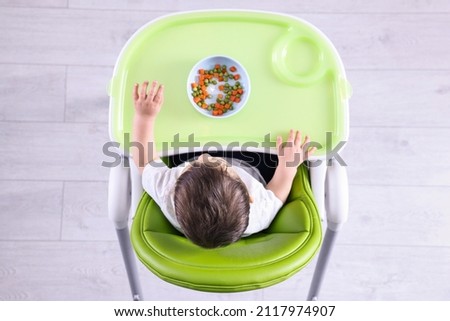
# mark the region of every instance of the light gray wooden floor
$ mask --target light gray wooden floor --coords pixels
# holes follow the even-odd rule
[[[149,20],[171,12],[195,9],[223,8],[223,1],[41,0],[0,0],[0,300],[126,300],[130,298],[127,280],[113,228],[107,218],[107,185],[108,171],[100,166],[102,160],[101,147],[107,140],[108,99],[106,88],[116,58],[121,48],[134,31]],[[259,9],[289,13],[312,22],[329,36],[341,54],[354,90],[351,106],[351,138],[345,153],[350,179],[350,220],[339,237],[322,292],[323,300],[450,300],[450,294],[450,124],[450,2],[446,0],[374,1],[317,1],[231,0],[226,3],[232,8]],[[305,299],[312,272],[312,265],[288,281],[258,292],[223,295],[193,292],[164,283],[140,267],[146,298],[150,300],[290,300]]]

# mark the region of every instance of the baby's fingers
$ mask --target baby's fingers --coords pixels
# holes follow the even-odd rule
[[[276,148],[279,155],[281,151],[282,142],[282,138],[281,136],[277,136],[276,143]]]
[[[287,142],[294,142],[294,138],[295,134],[293,129],[292,128],[289,132],[288,139],[287,137]]]
[[[139,99],[139,95],[138,91],[139,89],[139,85],[137,82],[134,86],[133,91],[133,96],[135,101]]]
[[[310,137],[307,135],[306,135],[302,145],[302,147],[304,146],[308,147],[310,142]]]
[[[301,131],[296,131],[295,139],[294,142],[295,146],[299,147],[301,142],[301,135],[302,137]]]
[[[163,101],[164,93],[164,86],[162,85],[160,85],[157,91],[153,100],[157,103],[161,103]]]
[[[147,95],[147,89],[149,82],[147,81],[145,81],[142,85],[141,91],[140,96],[141,94],[141,98],[145,100]]]
[[[150,88],[148,95],[148,97],[150,100],[154,100],[154,97],[158,83],[155,81],[153,81]]]
[[[317,149],[315,146],[310,148],[309,149],[307,153],[308,159],[309,157],[309,156],[313,154]]]

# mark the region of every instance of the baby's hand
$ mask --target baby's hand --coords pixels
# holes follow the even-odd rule
[[[147,94],[147,89],[149,82],[145,81],[142,85],[140,92],[139,91],[139,84],[135,83],[133,93],[134,103],[136,115],[152,118],[155,118],[159,112],[164,101],[164,86],[159,84],[155,81],[152,82],[149,92]]]
[[[286,168],[290,168],[295,172],[297,168],[306,159],[316,151],[316,147],[309,148],[310,138],[306,135],[304,140],[302,143],[301,134],[300,130],[295,132],[291,129],[287,140],[283,147],[282,137],[280,136],[277,137],[276,148],[277,148],[279,164],[278,166],[282,166]]]

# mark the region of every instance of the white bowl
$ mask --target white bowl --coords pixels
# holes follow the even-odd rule
[[[189,74],[187,82],[187,90],[188,98],[194,108],[203,115],[213,118],[226,118],[234,115],[240,111],[245,105],[249,97],[251,88],[250,85],[250,80],[247,72],[241,64],[233,58],[225,56],[210,56],[203,59],[194,65]],[[239,103],[233,102],[233,110],[228,109],[226,112],[221,115],[212,115],[212,110],[204,109],[197,105],[194,101],[192,83],[199,83],[199,69],[209,70],[214,69],[216,64],[222,65],[226,65],[227,69],[233,66],[237,68],[236,72],[231,73],[234,75],[239,73],[240,79],[236,80],[232,79],[228,80],[228,84],[233,87],[238,80],[244,92]],[[209,105],[216,102],[218,94],[222,93],[225,97],[226,94],[221,92],[218,87],[225,84],[225,81],[221,81],[214,79],[218,83],[215,85],[211,84],[207,86],[208,94],[212,96],[204,101]]]

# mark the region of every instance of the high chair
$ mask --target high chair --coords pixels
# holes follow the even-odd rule
[[[348,185],[345,167],[336,156],[348,138],[348,101],[351,91],[341,59],[330,40],[314,26],[303,20],[291,16],[259,11],[214,10],[181,13],[163,17],[147,23],[129,39],[119,55],[109,87],[110,101],[109,131],[119,161],[111,165],[108,200],[109,216],[116,229],[134,300],[143,300],[134,253],[149,270],[162,279],[173,284],[195,290],[211,292],[234,292],[260,289],[283,281],[301,270],[320,251],[307,299],[316,301],[337,234],[348,217]],[[310,136],[318,150],[308,163],[299,166],[289,197],[268,229],[223,248],[204,249],[193,244],[171,226],[150,196],[143,192],[140,175],[129,155],[131,126],[133,114],[132,84],[155,79],[165,85],[165,102],[156,122],[155,135],[158,150],[167,163],[169,155],[214,150],[239,150],[276,154],[274,138],[278,135],[285,137],[290,128],[299,129]],[[235,58],[246,68],[250,78],[251,92],[247,103],[239,113],[228,118],[211,119],[199,113],[191,106],[185,87],[191,67],[206,56],[221,55]],[[134,218],[130,235],[129,222],[130,212]],[[327,228],[322,239],[322,224]]]

